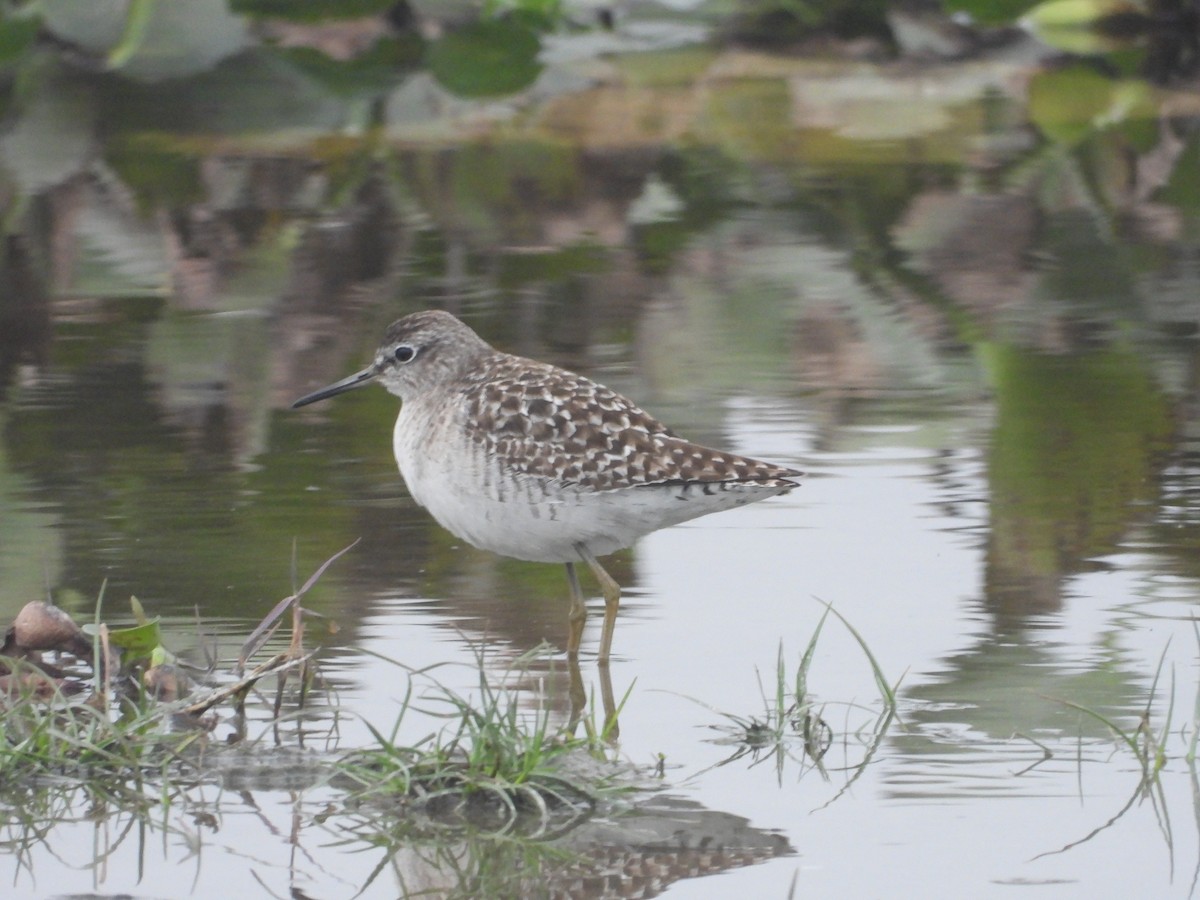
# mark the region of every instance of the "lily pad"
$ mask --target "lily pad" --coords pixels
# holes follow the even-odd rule
[[[506,20],[498,20],[479,23],[453,31],[430,47],[426,60],[429,70],[435,79],[451,92],[464,97],[500,96],[517,92],[531,85],[543,69],[538,57],[541,47],[539,38],[533,30],[521,24]]]

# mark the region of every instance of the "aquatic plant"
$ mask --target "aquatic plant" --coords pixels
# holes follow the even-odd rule
[[[473,696],[464,695],[438,682],[428,670],[410,673],[408,689],[391,730],[386,734],[367,722],[376,746],[351,752],[335,764],[339,774],[350,786],[352,804],[373,806],[382,813],[420,814],[435,827],[469,827],[491,831],[542,835],[592,814],[599,798],[632,789],[631,768],[618,765],[609,742],[616,719],[606,714],[600,723],[593,708],[579,736],[573,720],[555,727],[548,704],[526,710],[518,693],[505,684],[494,685],[481,651],[474,658],[479,680]],[[411,711],[447,720],[446,727],[412,744],[402,744],[397,737]],[[550,651],[541,646],[513,662],[509,674],[523,675],[532,662]],[[421,697],[417,699],[415,677],[428,683]],[[403,668],[396,660],[385,660]]]
[[[829,604],[818,622],[794,672],[789,674],[782,643],[779,648],[770,690],[764,685],[761,673],[757,673],[763,701],[762,714],[744,715],[718,710],[704,703],[700,704],[719,714],[726,722],[711,727],[723,733],[721,742],[735,745],[736,751],[717,765],[724,765],[748,757],[757,765],[769,760],[774,762],[779,782],[789,760],[799,764],[802,770],[816,768],[827,777],[824,759],[835,738],[835,731],[828,721],[826,711],[831,704],[817,699],[810,688],[810,672],[823,628],[830,613],[839,619],[862,649],[870,665],[881,703],[868,727],[855,729],[865,748],[862,758],[848,768],[854,773],[842,791],[860,775],[878,748],[896,714],[896,694],[900,682],[889,683],[863,636]],[[795,753],[797,743],[802,753]]]

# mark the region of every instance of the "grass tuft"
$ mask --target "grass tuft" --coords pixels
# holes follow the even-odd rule
[[[336,764],[338,772],[351,786],[350,804],[376,808],[383,815],[419,816],[430,829],[469,827],[475,831],[540,838],[573,826],[594,813],[599,799],[632,789],[626,772],[616,765],[606,733],[607,722],[597,725],[593,709],[580,737],[570,725],[554,727],[550,709],[544,704],[530,710],[523,705],[519,694],[502,683],[496,686],[489,677],[482,653],[476,653],[478,680],[474,697],[463,696],[423,671],[410,671],[409,686],[396,719],[387,735],[369,724],[376,746],[349,753]],[[407,717],[413,712],[446,720],[446,726],[411,744],[399,744],[398,736]],[[545,651],[542,647],[516,660],[509,674],[521,677]],[[414,678],[424,678],[428,685],[420,701],[415,699]]]
[[[0,657],[0,801],[4,801],[4,786],[26,786],[72,780],[92,785],[100,796],[128,797],[148,792],[165,804],[174,793],[173,779],[187,780],[200,770],[201,754],[211,743],[207,737],[216,720],[205,715],[219,704],[234,699],[240,718],[242,700],[264,676],[276,675],[281,693],[287,673],[306,666],[312,656],[301,647],[303,627],[299,600],[341,552],[322,565],[299,591],[281,601],[254,633],[239,659],[239,667],[264,645],[282,611],[293,610],[291,646],[225,686],[179,697],[189,685],[172,654],[163,647],[157,619],[149,620],[135,597],[131,601],[136,626],[112,630],[102,617],[105,586],[99,591],[90,630],[90,650],[78,651],[92,663],[87,677],[48,663],[13,637],[17,626],[11,627],[6,645],[15,655]],[[76,648],[84,634],[63,612],[45,604],[26,605],[35,615],[22,621],[75,629],[70,641],[49,649]],[[274,719],[281,720],[278,697]]]
[[[1172,829],[1161,774],[1172,758],[1169,745],[1176,702],[1175,677],[1172,668],[1162,724],[1154,727],[1154,708],[1163,674],[1169,642],[1160,657],[1148,690],[1146,702],[1132,727],[1124,726],[1112,717],[1073,701],[1057,698],[1059,703],[1103,724],[1112,734],[1118,746],[1127,750],[1139,764],[1140,776],[1124,806],[1107,820],[1084,836],[1057,849],[1041,853],[1032,858],[1037,859],[1064,853],[1089,842],[1113,826],[1141,801],[1148,800],[1168,847],[1173,847]],[[1182,728],[1185,746],[1183,758],[1193,772],[1200,724],[1200,684],[1196,690],[1191,721]],[[1082,786],[1082,741],[1076,760]],[[1200,879],[1200,867],[1192,881],[1190,897]],[[1193,627],[1200,646],[1200,628]],[[1048,759],[1049,750],[1043,747]]]
[[[1153,706],[1165,662],[1168,647],[1164,647],[1150,685],[1145,707],[1138,717],[1137,724],[1131,729],[1123,727],[1114,719],[1088,707],[1069,700],[1061,699],[1056,701],[1104,724],[1117,740],[1129,750],[1139,763],[1142,771],[1141,785],[1145,789],[1156,783],[1161,772],[1168,760],[1167,743],[1171,728],[1171,719],[1175,704],[1175,681],[1172,673],[1165,720],[1157,732],[1152,725]],[[1192,723],[1192,739],[1189,751],[1194,750],[1196,725],[1199,719]],[[1198,692],[1196,708],[1200,709],[1200,692]]]
[[[890,685],[864,638],[828,603],[815,628],[793,674],[789,674],[782,642],[779,646],[772,685],[767,690],[760,672],[756,672],[764,709],[760,715],[745,716],[719,710],[694,698],[689,698],[721,716],[726,723],[712,727],[724,733],[723,742],[736,744],[737,750],[717,765],[725,765],[750,756],[754,765],[773,760],[779,782],[789,760],[801,765],[801,773],[808,768],[815,768],[828,778],[824,758],[834,742],[835,732],[826,715],[829,704],[817,700],[810,687],[810,675],[821,635],[830,613],[842,622],[861,647],[871,667],[880,696],[880,708],[870,729],[856,729],[853,735],[865,744],[866,754],[859,764],[849,767],[855,772],[839,794],[855,781],[877,750],[896,713],[896,700],[899,681]]]

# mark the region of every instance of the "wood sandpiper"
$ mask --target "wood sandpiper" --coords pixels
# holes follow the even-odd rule
[[[413,498],[451,533],[477,547],[522,560],[565,563],[571,594],[568,642],[569,658],[577,658],[587,612],[574,564],[585,561],[600,584],[606,605],[598,661],[608,663],[621,588],[597,560],[660,528],[781,494],[797,486],[794,469],[703,447],[680,438],[625,397],[576,373],[495,350],[459,319],[443,311],[424,311],[403,317],[391,325],[370,366],[293,402],[293,409],[377,381],[403,402],[393,433],[394,458]]]

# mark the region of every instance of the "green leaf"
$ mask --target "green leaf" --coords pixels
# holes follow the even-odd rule
[[[163,646],[160,624],[160,617],[155,617],[128,628],[110,629],[108,633],[110,643],[124,651],[126,657],[136,660],[152,660],[157,652],[165,660],[170,659],[171,655]],[[94,634],[98,631],[97,625],[89,624],[82,627],[85,633]],[[135,617],[140,610],[140,603],[135,611]]]
[[[536,33],[525,26],[506,20],[479,23],[450,33],[430,47],[426,60],[429,69],[434,78],[451,92],[464,97],[498,96],[517,92],[531,84],[541,72],[542,66],[538,59],[541,44]]]
[[[156,647],[161,646],[161,633],[159,627],[160,618],[156,617],[146,623],[127,628],[110,630],[109,639],[112,644],[128,651],[139,657],[149,658]]]

